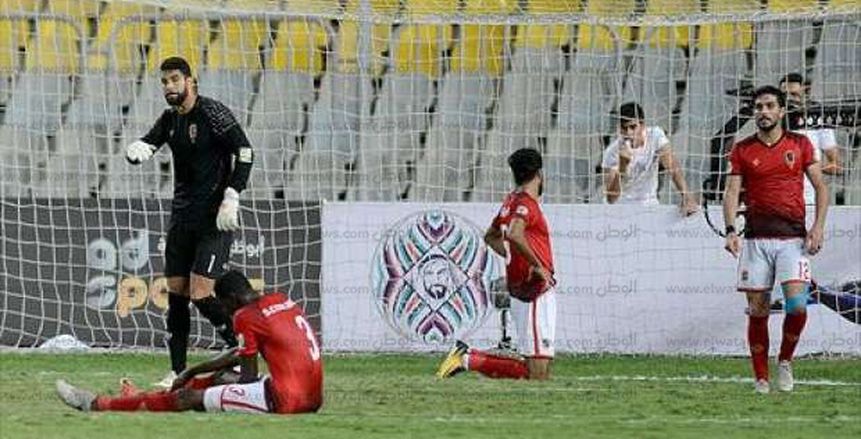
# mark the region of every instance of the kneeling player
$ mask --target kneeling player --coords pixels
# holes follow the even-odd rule
[[[317,340],[300,307],[282,293],[274,293],[261,296],[253,290],[246,277],[239,272],[231,271],[219,278],[215,285],[216,296],[233,316],[234,327],[241,345],[211,360],[185,370],[177,378],[171,390],[145,393],[127,392],[118,397],[98,396],[88,391],[76,388],[61,380],[57,381],[57,391],[61,399],[69,405],[83,411],[178,411],[193,410],[288,414],[318,411],[322,403],[322,373],[321,354]],[[240,365],[240,375],[238,383],[199,388],[202,381],[194,377],[210,372],[222,370],[236,365]],[[265,359],[271,376],[258,378],[257,352],[265,353]]]
[[[437,376],[441,378],[449,377],[466,370],[472,370],[492,378],[545,379],[549,377],[549,367],[554,355],[554,341],[556,310],[552,255],[548,225],[539,205],[539,199],[543,192],[542,158],[539,152],[533,149],[520,149],[512,154],[508,160],[517,188],[508,195],[485,236],[486,243],[507,261],[506,274],[508,290],[512,297],[511,310],[518,337],[518,349],[525,358],[494,354],[470,348],[464,343],[459,341],[439,367]]]

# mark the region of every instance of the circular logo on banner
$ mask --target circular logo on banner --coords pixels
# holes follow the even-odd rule
[[[409,216],[401,220],[386,233],[379,244],[372,262],[372,287],[374,304],[385,321],[403,337],[431,344],[446,344],[465,337],[480,326],[490,311],[490,284],[501,272],[501,260],[492,255],[483,240],[483,233],[476,225],[457,215],[439,210],[431,210]]]

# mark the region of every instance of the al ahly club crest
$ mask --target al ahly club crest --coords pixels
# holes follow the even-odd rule
[[[796,156],[794,151],[786,151],[784,154],[784,160],[786,165],[790,168],[794,168],[794,164],[795,162]]]

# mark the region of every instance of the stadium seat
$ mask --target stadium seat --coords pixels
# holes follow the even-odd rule
[[[786,19],[759,22],[756,26],[756,36],[754,48],[755,60],[754,72],[755,76],[755,81],[758,85],[777,84],[782,76],[790,72],[805,72],[809,67],[806,54],[807,49],[813,45],[814,37],[814,24],[812,18],[800,19]],[[769,0],[768,5],[769,12],[776,14],[784,13],[815,12],[818,8],[818,0]]]
[[[488,112],[492,107],[496,98],[497,88],[505,66],[505,57],[511,34],[507,26],[467,24],[461,26],[459,38],[452,50],[451,69],[445,76],[441,86],[438,113],[428,134],[427,145],[416,169],[416,184],[410,192],[410,198],[437,201],[463,201],[467,191],[475,185],[475,172],[477,155],[485,142]],[[517,1],[503,1],[474,0],[465,2],[463,13],[469,15],[497,14],[501,15],[513,13],[517,8]]]
[[[266,70],[261,77],[259,94],[253,106],[248,135],[256,153],[257,169],[251,174],[254,181],[254,187],[250,189],[256,198],[268,198],[274,190],[283,189],[292,175],[290,167],[299,151],[299,139],[307,122],[307,113],[314,100],[314,78],[310,73]]]
[[[0,125],[0,185],[2,189],[0,196],[9,197],[28,197],[31,193],[32,185],[39,180],[47,164],[48,150],[48,139],[39,128],[29,128],[21,126],[5,125]]]
[[[9,14],[21,13],[38,12],[41,7],[42,0],[0,0],[0,14],[4,15]]]
[[[113,133],[120,129],[123,116],[123,100],[122,95],[125,84],[121,83],[119,77],[111,72],[99,71],[86,71],[79,76],[77,96],[69,105],[65,122],[65,126],[81,129],[90,129],[102,134]]]
[[[438,80],[442,69],[444,52],[448,50],[452,42],[452,27],[444,24],[403,25],[391,37],[391,69],[382,79],[375,113],[370,116],[369,123],[362,127],[359,155],[356,168],[359,192],[350,195],[351,199],[374,201],[397,201],[407,190],[414,178],[409,169],[415,165],[422,147],[422,139],[431,119],[429,112],[435,93],[434,82]],[[412,18],[419,18],[426,15],[424,2],[406,3],[406,13]]]
[[[26,58],[25,69],[17,79],[8,107],[15,111],[8,111],[5,120],[6,124],[43,129],[47,135],[56,130],[60,126],[63,107],[72,96],[72,76],[78,72],[79,62],[79,54],[78,45],[79,35],[71,24],[51,19],[42,19],[37,22],[35,41],[31,42]]]
[[[204,60],[203,56],[209,42],[210,30],[208,22],[203,20],[178,18],[170,17],[170,13],[166,12],[167,17],[162,18],[156,22],[156,38],[148,55],[147,66],[147,72],[158,72],[159,65],[166,58],[172,56],[182,56],[190,65],[193,72],[199,72]]]
[[[738,109],[739,99],[726,93],[742,86],[742,80],[748,77],[753,68],[748,62],[753,40],[753,25],[743,22],[726,22],[718,24],[701,24],[695,54],[688,68],[687,85],[679,116],[678,130],[670,137],[676,152],[676,156],[684,165],[689,186],[699,188],[703,179],[708,175],[710,163],[710,140]],[[761,5],[743,0],[733,0],[724,2],[710,2],[707,6],[707,12],[726,14],[749,14],[759,11]]]
[[[504,74],[495,120],[479,157],[475,186],[470,197],[471,201],[499,201],[511,188],[511,177],[506,161],[507,156],[516,149],[525,147],[542,148],[551,131],[553,119],[553,108],[557,100],[557,88],[566,70],[564,47],[571,45],[574,28],[569,24],[560,23],[551,25],[537,24],[522,24],[517,26],[511,58],[511,69]],[[529,4],[528,14],[538,17],[547,14],[572,14],[580,12],[580,1],[561,2],[533,2]]]
[[[103,135],[99,140],[91,130],[62,129],[56,132],[54,140],[56,144],[55,151],[49,155],[44,176],[33,183],[33,195],[37,197],[58,198],[85,198],[97,193],[99,182],[99,159],[107,160],[107,150],[98,150],[96,145],[101,144],[102,149],[108,139]]]
[[[687,69],[687,59],[684,51],[691,43],[690,38],[694,32],[695,26],[681,25],[683,26],[652,26],[640,28],[638,46],[632,53],[631,63],[625,79],[625,88],[619,101],[635,101],[642,105],[646,116],[647,125],[659,125],[668,133],[672,133],[672,113],[677,101],[676,83],[685,79],[684,75]],[[658,20],[664,17],[692,16],[700,12],[698,0],[652,0],[647,3],[646,16]]]
[[[18,33],[13,31],[19,23],[15,20],[5,19],[0,18],[0,34],[9,36],[5,38],[0,38],[0,105],[5,104],[11,95],[12,89],[12,80],[19,68],[19,47],[21,43],[18,39]]]
[[[199,74],[201,86],[206,95],[225,103],[242,122],[247,119],[248,106],[254,91],[254,83],[262,67],[260,57],[260,48],[269,42],[268,23],[257,20],[224,20],[216,26],[217,34],[207,53],[207,64]]]
[[[99,16],[100,12],[101,4],[100,0],[52,0],[47,2],[45,12],[52,14],[69,17],[74,20],[75,24],[81,27],[84,37],[88,39],[94,35],[96,20]]]
[[[823,100],[861,96],[861,24],[856,20],[829,20],[822,23],[822,31],[818,46],[817,54],[811,78],[811,87],[812,97],[816,100]]]

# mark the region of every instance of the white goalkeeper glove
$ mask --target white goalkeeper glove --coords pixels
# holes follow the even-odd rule
[[[126,157],[129,162],[133,164],[139,164],[150,159],[153,155],[156,149],[156,147],[140,140],[138,140],[127,146],[126,153]]]
[[[239,227],[239,195],[237,191],[231,187],[227,187],[224,193],[224,197],[219,209],[216,220],[216,225],[219,231],[236,231]]]

